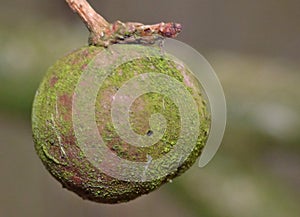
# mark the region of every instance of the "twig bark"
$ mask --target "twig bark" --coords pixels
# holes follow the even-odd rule
[[[142,41],[147,43],[151,43],[159,37],[169,37],[173,38],[177,36],[180,32],[182,28],[181,24],[170,22],[172,23],[160,23],[152,25],[145,25],[141,23],[130,22],[124,23],[120,21],[117,21],[113,23],[109,23],[99,14],[94,10],[86,0],[66,0],[69,6],[74,12],[78,14],[87,27],[90,32],[89,41],[90,45],[102,46],[106,47],[110,45],[110,44],[137,41],[137,42]],[[141,40],[139,39],[144,38]]]
[[[71,9],[80,16],[83,21],[87,27],[91,32],[98,32],[102,30],[110,24],[99,14],[94,10],[86,0],[66,0],[66,1]]]

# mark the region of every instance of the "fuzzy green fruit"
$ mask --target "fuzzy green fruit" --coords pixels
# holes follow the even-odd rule
[[[188,154],[186,158],[167,174],[151,180],[125,180],[106,173],[93,162],[79,143],[74,127],[74,100],[76,89],[84,72],[92,66],[100,52],[106,52],[107,59],[101,59],[106,63],[112,62],[116,57],[115,53],[105,50],[108,48],[90,46],[79,49],[60,59],[49,69],[38,90],[33,104],[32,119],[33,137],[37,153],[48,171],[66,188],[74,192],[83,198],[102,203],[117,203],[129,201],[141,195],[151,192],[170,180],[178,176],[191,167],[199,156],[206,142],[210,125],[209,113],[199,83],[184,64],[173,61],[168,54],[163,53],[159,56],[147,55],[148,49],[141,45],[124,45],[126,50],[126,46],[134,47],[135,53],[140,53],[142,57],[134,59],[118,65],[110,71],[108,75],[100,86],[95,101],[95,119],[98,131],[109,150],[122,159],[134,162],[146,162],[150,159],[159,159],[171,151],[180,137],[181,125],[181,114],[178,107],[170,98],[156,92],[149,92],[138,97],[130,106],[130,126],[136,134],[148,136],[155,136],[156,132],[149,123],[152,114],[159,113],[164,116],[166,123],[166,128],[161,139],[151,146],[144,147],[140,146],[134,146],[121,139],[116,130],[111,117],[113,99],[124,83],[133,78],[149,71],[153,74],[163,74],[181,83],[186,89],[197,105],[197,117],[199,122],[197,138],[193,148]],[[106,169],[118,167],[117,162],[109,161],[104,164]],[[95,162],[102,162],[103,157],[95,155]],[[154,178],[159,170],[150,171]],[[83,145],[87,147],[98,144],[85,144]],[[160,83],[159,87],[164,88],[164,83]],[[88,95],[89,86],[87,83],[86,87]],[[172,161],[171,155],[166,161]],[[99,67],[99,74],[103,73]],[[187,137],[193,137],[187,133]],[[179,156],[175,154],[174,159]]]

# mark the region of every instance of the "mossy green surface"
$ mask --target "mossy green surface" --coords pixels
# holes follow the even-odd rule
[[[130,120],[132,129],[137,133],[143,135],[150,134],[149,121],[151,114],[158,113],[162,114],[167,121],[167,128],[161,140],[152,146],[148,147],[136,147],[126,143],[120,138],[114,128],[111,118],[111,103],[113,97],[121,86],[129,79],[146,71],[165,74],[174,78],[185,85],[197,103],[200,122],[198,141],[188,158],[171,173],[165,176],[152,181],[142,182],[135,182],[119,180],[104,173],[90,162],[76,140],[72,120],[73,98],[76,86],[83,72],[100,52],[106,52],[104,48],[91,46],[79,49],[58,60],[48,71],[37,92],[34,102],[32,114],[32,120],[33,136],[36,150],[40,158],[47,169],[64,187],[74,192],[83,198],[102,203],[116,203],[125,202],[152,191],[186,171],[197,159],[206,142],[210,125],[209,113],[198,82],[185,66],[177,64],[165,55],[145,57],[124,63],[114,69],[101,86],[97,95],[95,115],[99,132],[108,147],[120,157],[128,160],[146,162],[149,155],[154,159],[159,158],[170,151],[176,143],[180,130],[180,115],[176,106],[169,98],[157,93],[147,93],[138,98],[131,106]],[[189,83],[185,83],[188,76]]]

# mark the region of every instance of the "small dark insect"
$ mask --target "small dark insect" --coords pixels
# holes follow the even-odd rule
[[[153,135],[153,131],[151,130],[150,129],[147,133],[147,136],[149,136]]]

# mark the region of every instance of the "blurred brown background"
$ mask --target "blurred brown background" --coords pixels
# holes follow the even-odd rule
[[[107,20],[137,21],[147,23],[154,23],[162,21],[175,21],[183,24],[184,30],[178,39],[194,47],[207,58],[217,72],[224,89],[228,106],[228,122],[222,146],[212,161],[204,168],[200,169],[196,165],[181,177],[157,191],[128,203],[119,205],[105,205],[84,201],[72,193],[62,189],[59,183],[54,180],[44,168],[35,153],[31,137],[30,118],[31,103],[39,83],[47,69],[57,59],[72,50],[86,44],[88,32],[77,16],[72,13],[63,0],[11,0],[1,2],[0,13],[0,178],[0,217],[16,217],[20,216],[41,217],[60,217],[65,216],[82,217],[107,217],[118,216],[135,217],[139,216],[190,217],[266,217],[296,217],[300,216],[300,76],[300,1],[294,0],[239,0],[187,0],[183,1],[139,0],[93,0],[89,1]]]

